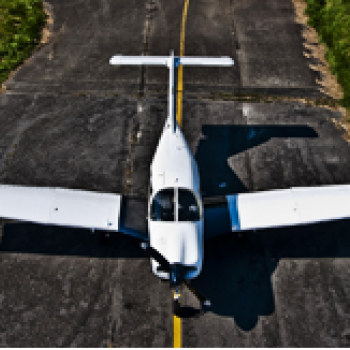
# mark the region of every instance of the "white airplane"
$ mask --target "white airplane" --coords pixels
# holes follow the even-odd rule
[[[166,65],[169,69],[168,116],[151,165],[151,182],[148,204],[148,233],[142,233],[119,225],[122,200],[122,195],[56,188],[42,188],[0,185],[0,217],[40,223],[102,230],[104,232],[121,232],[138,238],[142,241],[141,246],[150,256],[152,272],[163,279],[169,279],[174,292],[174,309],[179,310],[180,285],[184,284],[196,295],[202,305],[209,306],[211,302],[188,282],[200,274],[204,256],[204,240],[226,233],[305,224],[340,219],[350,217],[350,185],[339,185],[290,189],[240,194],[229,194],[222,199],[208,198],[202,199],[198,166],[175,117],[175,75],[178,65],[231,66],[235,63],[228,57],[175,57],[172,51],[170,56],[114,56],[109,60],[112,65]]]

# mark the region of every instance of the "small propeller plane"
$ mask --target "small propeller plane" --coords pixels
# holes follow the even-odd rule
[[[167,66],[169,70],[168,115],[151,166],[150,192],[148,202],[148,232],[139,232],[135,230],[124,228],[120,225],[120,215],[122,204],[122,195],[56,188],[41,188],[4,185],[0,185],[0,217],[37,223],[102,230],[107,235],[112,232],[120,232],[139,238],[141,242],[141,246],[150,257],[152,272],[162,279],[168,279],[173,290],[174,311],[178,313],[179,305],[180,288],[183,283],[199,300],[202,306],[210,306],[210,301],[190,284],[190,280],[198,276],[201,272],[204,255],[204,240],[223,234],[253,230],[306,224],[340,219],[350,217],[350,185],[339,185],[299,188],[239,194],[228,194],[221,198],[201,198],[200,179],[197,163],[176,120],[175,113],[175,74],[179,65],[196,66],[233,66],[234,62],[230,57],[177,57],[172,51],[170,56],[113,56],[110,60],[111,65],[150,65]]]

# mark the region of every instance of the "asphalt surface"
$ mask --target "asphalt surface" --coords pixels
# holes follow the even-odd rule
[[[94,0],[84,1],[75,0],[67,2],[52,0],[48,2],[54,18],[53,38],[49,44],[41,48],[35,55],[6,85],[9,90],[24,92],[41,92],[45,91],[63,93],[75,91],[90,92],[108,92],[119,91],[133,93],[137,90],[162,91],[167,89],[168,73],[166,68],[127,66],[117,67],[108,64],[109,58],[116,54],[131,55],[169,55],[172,49],[177,56],[180,52],[180,33],[184,0],[176,0],[169,2],[165,0],[124,1],[124,0],[98,2]],[[236,64],[234,68],[212,68],[184,67],[184,83],[185,93],[196,92],[221,91],[271,93],[306,96],[319,96],[316,79],[320,76],[308,67],[309,60],[304,58],[300,24],[294,23],[293,6],[290,0],[279,1],[269,0],[262,3],[258,0],[243,1],[223,0],[201,0],[190,3],[186,24],[185,54],[189,56],[231,56]]]
[[[129,198],[145,198],[148,190],[149,166],[166,117],[168,102],[155,92],[166,88],[167,70],[109,66],[108,61],[113,54],[140,55],[167,55],[173,48],[178,55],[183,1],[91,1],[49,1],[53,8],[55,39],[41,49],[7,82],[7,93],[0,95],[0,173],[1,183],[36,186],[51,186],[120,193]],[[315,73],[308,68],[309,61],[302,55],[302,41],[298,25],[294,24],[290,1],[219,1],[190,1],[186,30],[186,55],[232,56],[237,65],[224,69],[184,68],[183,130],[199,165],[202,187],[205,196],[301,186],[309,186],[350,183],[350,148],[331,119],[339,120],[341,115],[327,109],[308,106],[298,102],[255,103],[202,101],[185,97],[187,92],[240,91],[319,96]],[[99,346],[173,346],[171,294],[168,285],[150,273],[149,261],[134,238],[115,233],[108,245],[101,244],[98,231],[94,236],[87,230],[21,223],[4,225],[0,242],[0,345],[10,347]],[[266,230],[249,234],[242,239],[232,235],[206,242],[204,271],[193,283],[212,300],[213,307],[202,315],[198,315],[198,302],[184,290],[183,329],[183,345],[187,347],[261,346],[346,347],[350,341],[349,296],[350,221],[342,221],[296,228]],[[140,99],[129,95],[141,91],[145,94]]]

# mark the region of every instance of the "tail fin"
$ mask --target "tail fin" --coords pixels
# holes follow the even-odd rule
[[[171,126],[174,133],[176,131],[175,98],[176,100],[175,71],[179,65],[196,66],[224,66],[229,67],[234,65],[234,61],[229,57],[184,57],[174,56],[174,52],[172,51],[170,56],[127,56],[117,55],[112,57],[109,62],[113,65],[163,65],[169,67],[169,78],[168,101],[168,111],[172,124]]]

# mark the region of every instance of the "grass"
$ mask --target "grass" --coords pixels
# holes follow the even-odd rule
[[[306,0],[307,8],[305,12],[309,17],[308,24],[315,28],[321,41],[327,46],[327,51],[326,58],[329,63],[331,71],[336,76],[339,83],[342,87],[344,91],[344,96],[340,104],[350,110],[350,22],[350,0]]]
[[[0,0],[0,85],[8,78],[9,74],[22,64],[25,60],[31,56],[35,48],[40,42],[42,29],[45,25],[47,16],[44,11],[42,0]]]

